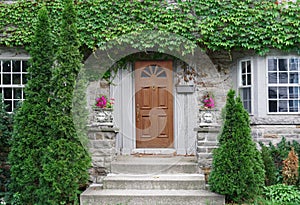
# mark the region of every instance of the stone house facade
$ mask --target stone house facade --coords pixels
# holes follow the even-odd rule
[[[93,161],[93,167],[91,171],[92,181],[101,183],[101,178],[110,171],[110,162],[114,160],[117,155],[150,154],[193,155],[197,156],[200,168],[211,167],[212,150],[217,147],[217,137],[222,125],[221,110],[225,104],[227,91],[231,88],[235,89],[241,96],[245,107],[248,111],[251,119],[252,136],[255,141],[260,142],[277,144],[283,136],[290,141],[294,140],[299,141],[300,133],[300,122],[299,118],[300,106],[299,75],[300,67],[300,55],[274,50],[263,56],[259,56],[250,51],[226,53],[228,52],[199,53],[191,62],[189,58],[175,58],[167,53],[160,59],[153,60],[151,52],[132,63],[127,63],[127,69],[119,69],[116,74],[111,84],[99,79],[90,82],[87,91],[87,99],[90,113],[89,132],[89,147]],[[1,75],[0,91],[3,95],[4,101],[8,106],[6,111],[11,112],[16,107],[18,102],[25,99],[23,89],[26,83],[28,53],[20,49],[3,47],[0,49]],[[113,114],[114,122],[113,126],[95,124],[95,113],[93,109],[96,97],[102,94],[115,98]],[[208,93],[213,96],[216,105],[211,109],[203,109],[203,96]],[[159,141],[151,141],[158,136]]]

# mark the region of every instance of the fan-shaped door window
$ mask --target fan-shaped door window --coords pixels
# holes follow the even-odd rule
[[[166,78],[167,76],[166,71],[162,68],[157,65],[151,65],[143,69],[141,73],[141,77],[144,78],[154,77],[154,76],[158,78]]]

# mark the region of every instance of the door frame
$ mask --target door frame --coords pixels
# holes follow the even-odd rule
[[[116,148],[117,154],[128,155],[138,153],[161,154],[175,153],[179,155],[192,154],[196,154],[195,145],[196,135],[193,130],[196,126],[191,121],[186,122],[182,120],[186,116],[185,112],[191,108],[186,107],[186,104],[192,104],[189,96],[177,95],[175,87],[175,73],[177,70],[177,62],[173,61],[173,111],[173,137],[174,149],[167,148],[155,149],[148,148],[146,149],[137,149],[136,146],[135,119],[136,114],[135,111],[135,99],[134,95],[135,89],[135,84],[133,72],[134,70],[134,64],[130,63],[127,64],[127,69],[119,69],[117,74],[113,81],[113,83],[110,88],[111,97],[115,98],[114,112],[113,112],[115,124],[119,129],[116,140]],[[189,132],[189,137],[185,136],[187,132]]]

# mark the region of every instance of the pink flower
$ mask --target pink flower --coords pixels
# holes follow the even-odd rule
[[[214,108],[215,104],[213,98],[208,94],[204,96],[202,101],[203,103],[205,108]]]
[[[100,96],[102,97],[98,97],[97,96],[95,105],[96,107],[105,108],[110,108],[114,107],[112,105],[114,104],[114,100],[113,98],[111,99],[106,99],[108,98],[104,95]]]

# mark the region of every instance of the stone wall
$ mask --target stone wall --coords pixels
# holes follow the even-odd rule
[[[218,147],[218,143],[217,139],[220,129],[221,128],[217,126],[215,127],[208,126],[206,127],[201,127],[193,129],[197,132],[197,158],[200,169],[202,170],[206,168],[210,168],[212,164],[212,153],[214,149]]]
[[[278,144],[282,139],[284,137],[285,137],[287,141],[291,141],[296,140],[294,141],[300,142],[300,126],[298,125],[253,125],[252,128],[252,133],[253,139],[257,142],[261,142],[267,146],[270,142],[274,145]]]
[[[116,128],[107,128],[99,126],[90,126],[88,133],[88,140],[89,138],[88,146],[92,159],[92,167],[90,170],[90,181],[94,183],[101,184],[103,179],[111,170],[111,163],[116,157],[116,151],[115,147],[116,143],[116,135],[118,131]]]

